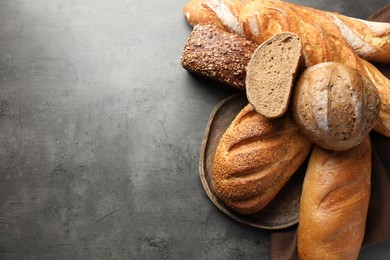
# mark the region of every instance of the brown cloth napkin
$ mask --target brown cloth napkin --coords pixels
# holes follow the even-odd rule
[[[390,239],[390,150],[390,139],[372,131],[370,135],[372,143],[372,177],[371,181],[372,185],[370,202],[367,219],[365,236],[363,243],[363,247],[383,242]],[[289,260],[298,259],[297,252],[297,225],[288,229],[270,232],[270,258],[273,260]],[[390,4],[388,4],[368,18],[367,20],[385,22],[390,22]],[[390,79],[390,68],[389,64],[374,64]]]

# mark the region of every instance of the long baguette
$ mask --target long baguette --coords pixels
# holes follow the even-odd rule
[[[309,54],[309,61],[315,64],[327,58],[335,51],[333,42],[350,48],[361,57],[367,60],[386,63],[390,62],[390,23],[372,22],[345,16],[338,13],[324,11],[279,0],[192,0],[186,4],[183,10],[185,16],[190,25],[201,24],[213,24],[221,28],[254,41],[260,44],[275,34],[285,31],[289,31],[298,34],[306,45],[306,50]]]

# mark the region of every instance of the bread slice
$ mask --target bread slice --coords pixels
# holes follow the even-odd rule
[[[181,65],[186,69],[192,73],[208,77],[240,90],[245,90],[246,67],[253,53],[258,45],[232,33],[226,32],[213,25],[196,25],[189,37],[182,54],[181,61]]]
[[[246,87],[247,98],[257,112],[268,118],[276,118],[281,116],[286,112],[290,98],[292,86],[301,60],[302,46],[300,38],[295,34],[288,32],[277,34],[259,46],[255,51],[247,66]]]

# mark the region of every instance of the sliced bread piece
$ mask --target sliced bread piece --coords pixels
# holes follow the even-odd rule
[[[276,118],[282,116],[287,110],[291,94],[292,86],[301,60],[302,46],[299,36],[293,33],[287,32],[277,34],[257,47],[250,60],[247,67],[246,84],[246,91],[248,100],[257,112],[268,118]]]

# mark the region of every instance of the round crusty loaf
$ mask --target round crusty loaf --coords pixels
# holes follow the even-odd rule
[[[299,129],[313,142],[324,148],[332,150],[346,150],[359,144],[366,136],[375,125],[380,111],[380,97],[374,85],[364,76],[356,70],[339,63],[329,62],[315,65],[309,68],[304,71],[295,87],[292,102],[292,115]]]
[[[255,111],[250,103],[237,115],[221,139],[215,153],[213,164],[213,170],[214,174],[213,183],[217,196],[229,207],[239,213],[248,214],[258,212],[272,200],[293,174],[305,160],[311,148],[311,142],[303,135],[299,131],[288,114],[276,119],[268,119]]]

